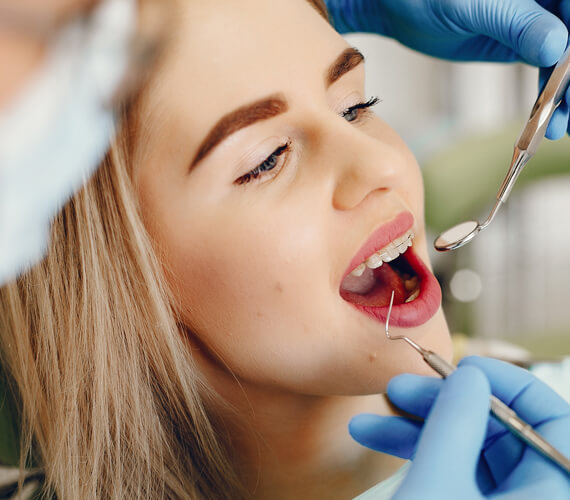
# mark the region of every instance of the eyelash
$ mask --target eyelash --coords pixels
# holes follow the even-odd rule
[[[279,157],[281,156],[289,150],[291,142],[290,141],[285,144],[280,146],[260,164],[252,170],[237,179],[235,183],[239,185],[246,184],[256,179],[261,175],[274,169],[279,161]]]
[[[341,116],[346,119],[350,115],[356,112],[356,116],[352,119],[347,119],[348,122],[353,122],[359,119],[362,115],[361,111],[364,113],[369,112],[369,108],[370,108],[382,101],[377,97],[373,95],[368,101],[354,105],[346,109],[342,112]]]
[[[280,157],[290,150],[291,143],[290,141],[280,146],[274,151],[261,163],[249,172],[236,179],[235,184],[240,185],[247,184],[273,170],[278,166]],[[340,116],[350,122],[354,122],[360,119],[363,115],[371,110],[368,109],[381,102],[378,97],[373,96],[367,101],[356,104],[344,110]],[[280,169],[272,175],[276,176]]]

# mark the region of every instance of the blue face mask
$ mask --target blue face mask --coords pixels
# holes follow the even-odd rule
[[[66,26],[54,42],[43,66],[21,94],[0,112],[0,285],[11,279],[44,256],[47,244],[51,219],[72,194],[88,179],[106,152],[112,133],[114,122],[113,110],[108,105],[124,76],[127,67],[129,42],[135,26],[136,9],[135,0],[108,0],[102,2],[93,13],[87,28],[79,21]]]

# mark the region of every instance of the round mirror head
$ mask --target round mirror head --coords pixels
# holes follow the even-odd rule
[[[477,221],[467,221],[456,225],[440,234],[436,239],[434,243],[435,249],[439,251],[447,251],[456,249],[466,244],[480,231],[481,227]]]

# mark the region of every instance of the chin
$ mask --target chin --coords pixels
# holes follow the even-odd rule
[[[426,376],[440,377],[423,359],[422,356],[403,340],[385,338],[382,343],[382,356],[378,355],[374,363],[369,363],[372,371],[368,374],[375,383],[374,387],[366,387],[366,393],[384,392],[390,379],[397,375],[404,373],[411,373]],[[441,307],[436,314],[427,322],[419,327],[411,328],[390,328],[392,336],[405,335],[412,339],[426,349],[432,350],[451,363],[453,356],[453,348],[449,331]],[[369,355],[369,360],[374,357]]]

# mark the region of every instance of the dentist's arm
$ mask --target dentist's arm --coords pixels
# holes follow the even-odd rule
[[[554,65],[566,47],[570,22],[570,0],[338,0],[326,0],[335,26],[341,33],[354,32],[371,32],[393,38],[411,48],[436,57],[459,61],[507,61],[522,60],[535,66],[546,67]],[[570,131],[568,107],[570,91],[565,102],[554,115],[547,132],[547,138],[558,139]],[[545,79],[548,73],[544,68],[541,73],[541,82]]]
[[[393,403],[405,411],[427,419],[423,422],[397,417],[382,417],[374,415],[359,415],[352,420],[349,427],[351,435],[359,442],[373,449],[413,460],[407,476],[394,498],[398,500],[414,498],[448,500],[459,498],[470,500],[488,498],[501,499],[570,498],[570,476],[518,440],[499,423],[489,418],[489,403],[490,387],[495,395],[508,404],[526,421],[565,455],[570,457],[570,405],[547,386],[526,371],[496,360],[472,357],[464,360],[456,372],[444,381],[437,378],[403,375],[394,378],[389,384],[388,394]]]

